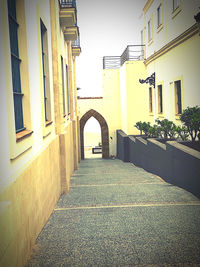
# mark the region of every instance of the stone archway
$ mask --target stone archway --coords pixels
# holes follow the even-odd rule
[[[87,121],[92,117],[93,117],[99,122],[101,129],[102,148],[102,158],[109,158],[109,132],[107,123],[103,116],[95,110],[92,109],[90,110],[84,114],[80,120],[80,132],[81,150],[81,159],[84,159],[84,128]]]

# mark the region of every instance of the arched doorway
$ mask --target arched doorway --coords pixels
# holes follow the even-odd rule
[[[101,114],[96,111],[92,109],[90,110],[84,114],[80,120],[80,132],[81,150],[81,159],[84,159],[84,127],[86,123],[92,116],[99,122],[101,129],[102,147],[102,158],[109,158],[109,135],[108,126],[105,119],[104,118]]]

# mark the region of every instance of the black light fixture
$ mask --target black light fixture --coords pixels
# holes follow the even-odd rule
[[[142,84],[145,83],[149,83],[149,85],[152,85],[155,89],[155,72],[150,76],[145,79],[146,80],[140,79],[139,78],[139,82]]]

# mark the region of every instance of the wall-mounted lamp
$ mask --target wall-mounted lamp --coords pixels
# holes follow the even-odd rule
[[[200,12],[195,16],[194,17],[194,18],[198,24],[199,30],[199,36],[200,34]]]
[[[155,71],[151,76],[146,78],[145,80],[141,79],[139,79],[139,81],[141,84],[145,83],[149,83],[149,85],[152,85],[155,89]]]

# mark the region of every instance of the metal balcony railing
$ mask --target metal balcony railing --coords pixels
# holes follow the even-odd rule
[[[71,46],[74,47],[80,47],[80,34],[77,39],[78,40],[71,41]]]
[[[128,45],[124,51],[121,56],[107,56],[103,57],[103,69],[116,69],[121,67],[126,61],[143,60],[144,60],[144,45]]]
[[[61,8],[67,8],[70,7],[68,8],[72,7],[76,8],[76,0],[59,0],[59,1]]]

